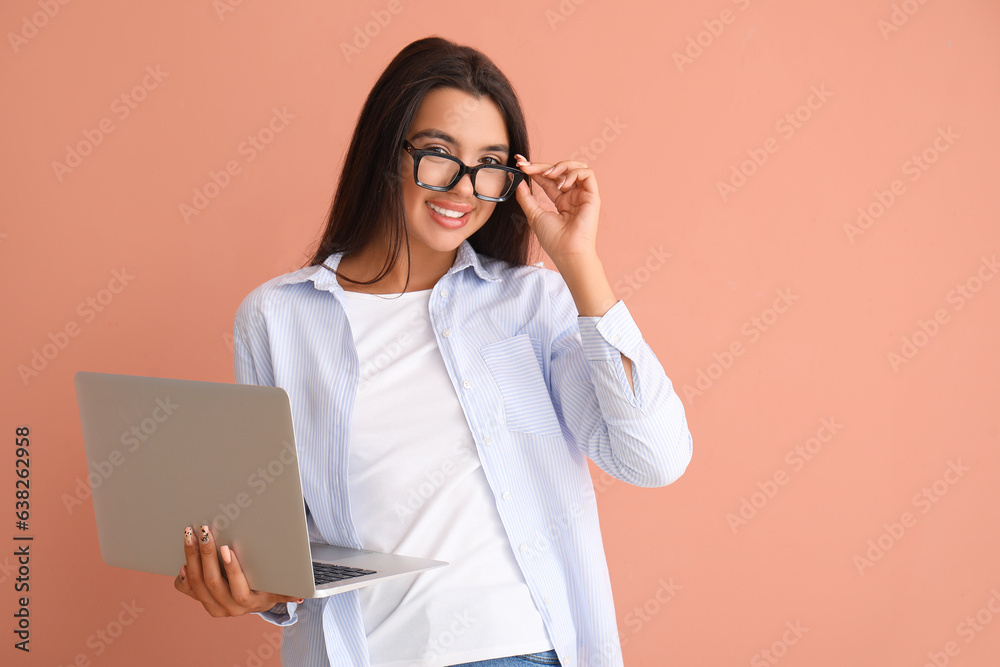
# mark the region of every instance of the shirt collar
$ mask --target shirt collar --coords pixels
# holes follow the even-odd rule
[[[478,277],[485,281],[492,282],[503,282],[500,276],[501,262],[478,254],[467,240],[463,240],[457,250],[455,262],[445,275],[453,274],[471,266]],[[316,289],[330,291],[343,290],[342,286],[338,282],[334,273],[319,265],[314,265],[289,274],[279,281],[279,285],[303,282],[307,280],[312,280]],[[323,263],[332,269],[336,270],[343,256],[343,252],[330,254]]]

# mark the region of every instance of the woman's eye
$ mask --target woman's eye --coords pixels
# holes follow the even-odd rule
[[[493,161],[485,164],[493,164],[502,165],[503,163],[499,160],[496,158],[492,156],[488,156],[483,158],[484,162],[486,160],[491,160]]]

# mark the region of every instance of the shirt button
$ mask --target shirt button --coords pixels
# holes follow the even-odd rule
[[[509,491],[503,493],[502,496],[504,500],[508,500],[511,498],[511,494]]]
[[[467,380],[463,382],[463,386],[467,389],[471,388],[472,387],[472,383],[469,381]]]
[[[522,543],[520,546],[520,551],[523,552],[527,552],[529,548],[528,547],[526,544]]]
[[[446,298],[449,296],[449,292],[448,291],[443,289],[442,291],[441,289],[440,295],[442,298]]]
[[[486,437],[483,442],[484,442],[484,444],[488,446],[492,444],[493,441],[492,440],[490,437]]]
[[[611,335],[609,339],[611,343],[617,343],[619,339],[619,335],[616,333]]]
[[[448,337],[450,336],[450,329],[444,329],[442,332],[442,336],[447,338]]]

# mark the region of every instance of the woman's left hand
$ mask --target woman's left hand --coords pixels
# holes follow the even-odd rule
[[[596,237],[600,205],[600,198],[594,173],[587,164],[579,161],[561,161],[554,164],[525,162],[523,156],[517,155],[517,166],[533,181],[539,185],[556,207],[556,212],[545,210],[539,204],[526,181],[519,184],[516,191],[516,196],[542,248],[555,263],[562,257],[596,254]]]

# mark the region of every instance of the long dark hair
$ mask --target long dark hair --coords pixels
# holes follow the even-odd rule
[[[478,98],[486,96],[497,105],[505,121],[510,147],[509,166],[513,166],[515,152],[530,158],[526,125],[520,103],[510,82],[489,58],[475,48],[459,45],[439,37],[429,37],[412,42],[400,51],[383,72],[369,94],[360,113],[344,163],[324,233],[308,266],[321,265],[330,254],[340,252],[346,255],[362,250],[377,234],[388,240],[389,255],[381,273],[367,283],[343,278],[355,284],[372,284],[387,275],[397,263],[404,242],[409,265],[409,245],[406,233],[401,181],[402,143],[425,95],[435,88],[453,87]],[[516,265],[528,264],[531,239],[531,230],[515,197],[497,204],[488,221],[467,240],[477,252]]]

